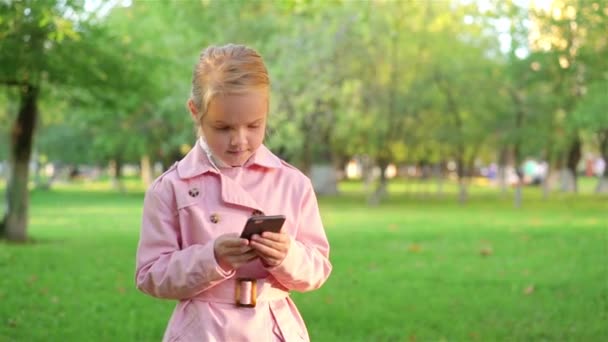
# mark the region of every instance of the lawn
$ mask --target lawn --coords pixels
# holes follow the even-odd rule
[[[468,205],[457,205],[451,193],[441,197],[412,195],[401,190],[408,188],[396,183],[391,198],[377,207],[367,207],[359,185],[350,183],[342,186],[346,193],[343,197],[321,198],[320,204],[332,250],[333,274],[323,288],[311,293],[293,295],[307,323],[313,341],[599,341],[608,339],[608,196],[555,194],[550,201],[542,201],[537,189],[526,189],[523,209],[513,209],[512,199],[490,191],[474,191]],[[26,245],[0,244],[0,341],[159,341],[174,303],[146,297],[134,288],[134,257],[137,241],[143,193],[135,189],[126,194],[113,193],[102,183],[60,186],[52,191],[34,191],[31,196],[30,232],[35,241]]]

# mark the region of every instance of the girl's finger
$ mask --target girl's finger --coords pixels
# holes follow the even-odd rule
[[[267,258],[276,258],[274,259],[280,258],[283,254],[283,252],[274,248],[268,246],[257,242],[253,240],[251,246],[260,254],[264,257]]]
[[[278,242],[284,242],[288,240],[288,235],[284,233],[264,232],[263,232],[261,236],[266,239],[272,240]]]

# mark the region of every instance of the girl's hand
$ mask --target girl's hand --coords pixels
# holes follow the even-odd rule
[[[245,264],[258,257],[255,250],[250,246],[250,242],[246,239],[239,238],[237,234],[224,234],[215,239],[214,246],[214,255],[219,265],[224,271],[229,272],[236,269]]]
[[[290,237],[285,233],[264,232],[261,236],[257,234],[253,235],[251,240],[250,245],[261,259],[263,264],[268,267],[278,266],[286,257],[290,247],[291,241]]]

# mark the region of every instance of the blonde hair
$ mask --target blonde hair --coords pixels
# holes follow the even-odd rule
[[[253,49],[242,45],[228,44],[223,46],[209,46],[202,51],[194,68],[192,80],[191,99],[198,111],[196,123],[200,137],[201,133],[200,123],[208,109],[210,102],[215,96],[241,94],[256,90],[265,91],[268,96],[270,85],[269,75],[261,55]]]

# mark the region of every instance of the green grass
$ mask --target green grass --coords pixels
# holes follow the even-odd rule
[[[397,183],[389,200],[377,207],[367,207],[359,183],[345,183],[340,187],[347,193],[341,197],[321,198],[320,204],[332,250],[333,273],[324,287],[316,292],[292,295],[306,321],[313,341],[597,341],[608,339],[608,201],[607,196],[553,194],[551,201],[542,201],[538,189],[526,189],[523,209],[514,209],[511,198],[474,188],[470,203],[464,206],[457,204],[451,191],[443,197],[407,194],[407,186]],[[108,190],[107,184],[62,185],[49,192],[34,191],[31,196],[30,233],[35,242],[24,245],[0,243],[0,341],[159,341],[175,303],[147,297],[134,289],[134,259],[141,213],[142,191],[136,191],[123,195]]]

